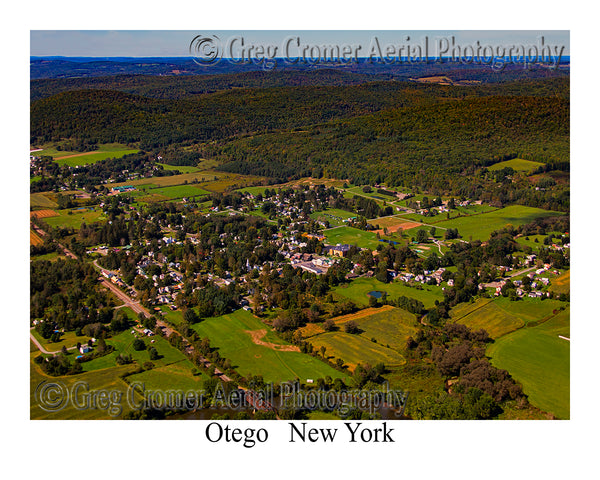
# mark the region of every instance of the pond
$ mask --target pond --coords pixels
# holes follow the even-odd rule
[[[379,299],[385,296],[387,296],[387,292],[383,291],[371,291],[366,295],[373,297],[377,299]]]

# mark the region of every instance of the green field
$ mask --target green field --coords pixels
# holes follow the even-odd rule
[[[483,329],[487,331],[491,337],[497,339],[532,322],[538,322],[553,316],[557,313],[559,308],[567,304],[550,299],[542,300],[527,297],[518,301],[511,301],[507,298],[499,297],[495,299],[478,299],[473,303],[467,303],[459,304],[450,311],[450,316],[455,322],[463,324],[474,330]]]
[[[535,406],[545,411],[552,413],[558,418],[567,419],[570,414],[570,342],[558,337],[558,335],[569,336],[569,311],[565,310],[543,324],[530,328],[523,328],[504,336],[488,347],[487,354],[496,367],[508,370],[513,377],[522,384],[524,393],[528,395],[530,402]]]
[[[383,283],[374,278],[359,278],[354,280],[349,284],[339,286],[333,289],[334,294],[351,299],[357,304],[362,305],[368,305],[369,301],[368,292],[373,291],[384,291],[388,293],[388,298],[395,299],[400,296],[407,296],[421,301],[426,308],[432,308],[435,304],[435,300],[443,301],[443,293],[441,288],[432,286],[424,285],[422,290],[406,285],[402,282]]]
[[[310,214],[311,218],[317,221],[327,221],[332,226],[342,226],[347,224],[343,222],[344,219],[355,218],[357,217],[357,214],[342,210],[338,209],[329,209],[319,212],[314,212]]]
[[[194,185],[188,185],[181,185],[165,187],[161,187],[149,189],[147,191],[148,194],[156,194],[161,195],[170,199],[189,197],[197,196],[202,195],[207,195],[211,193],[208,191]]]
[[[56,146],[49,146],[43,150],[35,153],[36,156],[43,156],[47,155],[53,157],[56,163],[69,166],[86,165],[110,158],[120,158],[128,154],[136,153],[140,150],[130,148],[125,145],[119,144],[101,144],[98,149],[92,152],[60,151],[56,149]],[[69,158],[61,158],[63,157],[71,157]]]
[[[297,378],[304,383],[308,379],[323,378],[327,376],[346,379],[346,375],[336,370],[319,360],[309,355],[294,351],[282,351],[254,343],[248,331],[265,330],[266,334],[260,340],[280,345],[289,345],[274,334],[270,327],[264,324],[250,313],[244,310],[238,310],[231,314],[207,319],[193,326],[194,330],[202,337],[208,337],[212,346],[218,348],[221,356],[230,359],[238,372],[243,376],[262,375],[266,382],[280,382]]]
[[[325,356],[334,359],[342,359],[352,370],[359,363],[363,365],[368,364],[373,365],[382,362],[387,366],[398,366],[406,363],[406,359],[397,351],[373,342],[361,335],[350,334],[342,331],[319,334],[310,338],[309,342],[318,350],[322,347],[326,347]]]
[[[344,226],[327,230],[323,232],[326,237],[327,243],[335,245],[338,244],[343,244],[356,245],[361,248],[376,249],[380,243],[377,239],[375,233],[361,230],[351,227]]]
[[[457,228],[463,240],[467,240],[471,239],[484,241],[489,239],[490,234],[494,231],[501,229],[509,225],[517,226],[532,222],[535,218],[540,218],[559,215],[564,215],[562,213],[545,210],[537,208],[513,205],[495,211],[474,216],[457,218],[437,223],[436,226],[444,228]],[[406,232],[414,235],[415,228]]]
[[[182,361],[159,367],[156,367],[128,377],[129,383],[138,382],[143,383],[146,390],[159,390],[163,391],[168,390],[197,391],[202,390],[204,381],[208,379],[207,376],[199,372],[194,376],[191,370],[195,368],[191,361],[187,360]]]
[[[543,163],[537,162],[520,159],[513,159],[497,163],[488,167],[487,166],[488,170],[493,171],[501,170],[505,168],[509,167],[516,171],[523,171],[528,173],[532,172],[541,166],[546,165]]]
[[[115,351],[110,354],[82,363],[83,371],[90,371],[112,367],[116,365],[116,357],[120,354],[127,354],[132,356],[133,360],[141,366],[145,362],[150,361],[148,350],[151,346],[157,350],[161,358],[152,361],[155,366],[159,367],[186,360],[187,358],[183,353],[168,343],[168,341],[158,336],[146,337],[138,333],[132,334],[128,330],[106,340],[106,344],[114,346]],[[137,337],[143,338],[147,346],[147,350],[138,351],[134,350],[132,345],[133,340]],[[150,342],[154,339],[154,343]]]
[[[457,206],[457,207],[449,212],[443,212],[435,215],[426,217],[426,216],[416,213],[410,214],[402,214],[401,217],[408,220],[420,222],[428,224],[436,224],[443,221],[447,221],[447,217],[449,213],[451,218],[458,217],[458,215],[467,216],[477,215],[490,212],[497,210],[497,208],[486,205],[471,205],[466,207]]]
[[[34,328],[31,332],[36,339],[42,346],[46,350],[52,352],[57,352],[61,350],[64,345],[68,349],[75,346],[78,342],[84,345],[88,341],[90,337],[84,336],[77,336],[74,331],[63,333],[59,342],[52,342],[48,339],[44,339]]]
[[[42,219],[52,227],[71,227],[77,229],[84,223],[88,224],[104,220],[105,216],[101,210],[93,210],[85,209],[81,210],[75,209],[68,209],[64,210],[55,210],[60,216],[50,217]]]

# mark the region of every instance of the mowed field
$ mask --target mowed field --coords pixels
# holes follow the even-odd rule
[[[568,308],[540,325],[533,327],[525,327],[502,337],[488,347],[487,354],[496,367],[508,370],[514,378],[522,384],[524,393],[528,395],[530,403],[543,410],[549,412],[562,419],[568,419],[570,415],[570,341],[560,338],[559,335],[569,338],[570,325]]]
[[[421,226],[421,223],[412,219],[407,218],[403,216],[390,216],[374,219],[368,220],[367,224],[368,223],[372,225],[378,225],[380,230],[375,230],[374,233],[384,234],[384,229],[386,229],[388,233],[392,233],[401,230],[408,230],[417,227]]]
[[[311,379],[323,378],[327,376],[346,379],[347,375],[334,369],[323,362],[309,355],[296,351],[283,351],[279,348],[291,346],[276,335],[271,328],[263,323],[249,312],[240,309],[230,314],[206,319],[192,327],[202,337],[206,337],[210,340],[211,346],[218,348],[221,356],[230,359],[237,371],[243,376],[260,375],[268,382],[281,382],[297,378],[302,382]],[[273,344],[280,347],[276,349],[267,344]],[[256,344],[255,340],[259,341],[266,344]]]
[[[346,211],[338,209],[329,209],[327,210],[318,212],[314,212],[310,214],[311,218],[317,221],[327,221],[332,226],[341,226],[345,225],[344,220],[351,218],[356,218],[357,214]]]
[[[443,301],[443,294],[440,288],[431,286],[423,285],[421,289],[409,286],[401,282],[384,283],[372,277],[373,278],[359,278],[354,280],[349,284],[342,285],[334,288],[333,293],[340,297],[344,297],[350,299],[360,305],[368,305],[369,299],[368,293],[371,291],[386,291],[389,299],[395,299],[400,296],[404,296],[417,299],[424,303],[425,308],[432,308],[435,304],[435,300]]]
[[[529,223],[538,218],[562,215],[562,213],[537,208],[514,205],[491,212],[469,217],[461,217],[437,223],[435,227],[450,228],[456,228],[463,239],[468,241],[469,239],[485,241],[489,239],[490,234],[494,231],[501,229],[509,225],[517,226]]]
[[[488,167],[487,166],[488,170],[493,171],[501,170],[505,168],[509,167],[516,171],[532,172],[541,166],[544,166],[544,163],[532,161],[521,159],[512,159],[497,163]]]
[[[497,339],[532,322],[541,322],[559,313],[559,309],[567,304],[556,300],[525,298],[518,301],[511,301],[507,298],[499,297],[494,299],[481,298],[472,303],[459,304],[450,311],[451,318],[454,322],[463,324],[474,330],[483,329],[487,331],[493,339]]]
[[[129,376],[128,383],[138,382],[144,385],[146,391],[153,390],[158,390],[162,391],[169,390],[192,391],[199,391],[203,389],[203,382],[209,378],[200,372],[192,375],[192,370],[194,366],[190,360],[184,360],[163,366],[153,368],[140,373]]]
[[[324,231],[328,244],[336,245],[337,244],[343,244],[356,245],[361,248],[375,249],[380,243],[377,239],[375,233],[361,230],[351,227],[344,226],[330,229]]]

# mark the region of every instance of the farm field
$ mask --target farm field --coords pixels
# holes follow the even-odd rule
[[[203,190],[202,188],[192,185],[178,185],[176,186],[162,187],[154,188],[147,190],[148,193],[153,194],[158,194],[170,199],[189,197],[197,196],[202,195],[207,195],[211,193],[206,190]]]
[[[43,240],[42,239],[37,233],[30,229],[30,244],[33,245],[39,245],[43,244]]]
[[[443,212],[435,215],[426,217],[426,216],[416,213],[407,214],[403,214],[402,217],[408,220],[411,220],[428,224],[436,224],[444,221],[448,221],[447,217],[449,213],[451,218],[457,218],[459,214],[462,216],[468,216],[479,215],[479,214],[492,212],[499,209],[486,205],[472,205],[465,207],[458,206],[449,212]]]
[[[172,171],[176,170],[181,172],[182,173],[191,173],[196,172],[201,170],[196,166],[177,166],[166,164],[161,163],[157,163],[157,165],[162,166],[165,171]]]
[[[336,359],[340,358],[352,371],[359,363],[363,365],[368,364],[373,365],[382,362],[387,366],[397,366],[405,364],[406,360],[401,354],[394,350],[373,342],[361,335],[351,334],[339,331],[341,332],[328,332],[310,338],[310,342],[317,351],[322,347],[326,347],[325,354],[326,357]]]
[[[534,327],[521,329],[511,333],[499,339],[488,347],[487,354],[496,367],[508,370],[514,378],[522,384],[524,393],[528,395],[530,402],[535,406],[554,415],[559,418],[568,419],[570,415],[570,342],[557,336],[569,334],[569,311],[565,310],[543,324]]]
[[[554,292],[560,294],[564,293],[567,294],[570,292],[570,270],[551,281],[551,285],[549,289]]]
[[[436,300],[443,301],[443,295],[440,288],[431,286],[424,285],[422,290],[407,285],[402,282],[383,283],[374,278],[359,278],[354,280],[349,284],[336,287],[332,291],[338,295],[350,299],[360,305],[368,305],[369,299],[368,292],[373,291],[386,291],[389,299],[394,299],[400,296],[407,296],[421,301],[427,309],[434,306]]]
[[[37,210],[30,212],[30,217],[45,218],[57,216],[59,215],[56,211],[49,209],[43,209],[41,210]]]
[[[456,228],[463,239],[468,241],[469,239],[485,241],[489,239],[490,234],[494,231],[505,227],[509,224],[515,226],[526,224],[531,222],[537,218],[549,217],[564,214],[537,208],[516,205],[510,206],[491,212],[475,216],[465,217],[461,217],[437,223],[436,226],[444,228]]]
[[[77,229],[84,223],[88,224],[104,220],[105,217],[102,211],[98,210],[82,209],[67,209],[65,210],[58,210],[58,216],[45,218],[44,221],[53,227],[71,227]]]
[[[546,165],[543,163],[521,159],[517,158],[497,163],[488,167],[487,166],[488,170],[493,171],[501,170],[505,168],[509,167],[516,171],[523,171],[528,173],[532,172],[541,166]]]
[[[222,192],[231,187],[241,188],[245,185],[256,183],[263,179],[260,177],[203,170],[177,175],[147,178],[117,183],[112,183],[107,186],[111,187],[131,185],[137,188],[144,186],[163,187],[185,185],[187,183],[207,190],[211,192]]]
[[[30,195],[30,206],[33,208],[40,207],[46,209],[52,209],[57,207],[59,205],[50,197],[54,194],[48,193],[34,193]]]
[[[393,349],[401,352],[405,350],[408,337],[415,335],[417,330],[417,321],[415,315],[400,308],[394,308],[387,310],[373,313],[370,315],[354,320],[362,331],[361,336],[368,340],[375,339],[378,344],[388,346]]]
[[[137,153],[139,149],[133,149],[121,144],[101,144],[97,150],[89,152],[63,151],[56,150],[56,146],[50,146],[38,152],[34,152],[36,156],[41,156],[48,155],[53,157],[56,163],[69,166],[86,165],[110,158],[120,158],[128,154]]]
[[[328,375],[334,378],[348,378],[345,374],[336,370],[312,356],[296,351],[284,351],[283,347],[291,350],[295,348],[277,337],[270,327],[264,324],[250,313],[244,310],[238,310],[231,314],[210,318],[194,325],[193,328],[200,336],[209,338],[212,346],[218,348],[221,356],[230,359],[237,371],[243,376],[262,375],[266,382],[280,382],[297,378],[302,382],[311,379],[323,378]],[[271,343],[276,346],[277,350],[273,347],[255,343],[251,334],[254,334],[254,339],[266,343]]]
[[[327,243],[335,245],[338,244],[343,244],[356,245],[361,248],[366,248],[375,249],[380,243],[377,239],[375,233],[361,230],[351,227],[344,226],[326,230],[323,232],[327,239]]]
[[[560,307],[566,304],[555,300],[546,300],[527,298],[517,301],[511,301],[507,298],[499,297],[494,299],[481,298],[472,303],[459,304],[450,311],[450,315],[453,320],[475,330],[483,328],[489,333],[491,337],[497,339],[532,322],[538,322],[555,315]]]

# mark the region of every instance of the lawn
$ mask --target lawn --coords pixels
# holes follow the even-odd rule
[[[530,403],[543,410],[552,413],[559,418],[566,419],[570,416],[570,342],[557,336],[569,333],[569,312],[565,311],[540,325],[530,328],[522,328],[499,339],[487,348],[487,354],[496,367],[508,370],[514,378],[522,384],[524,393],[528,395]]]
[[[461,217],[437,223],[436,226],[443,228],[456,228],[464,240],[479,240],[484,241],[489,239],[490,235],[493,231],[499,230],[509,225],[517,226],[529,223],[538,218],[562,215],[564,213],[550,211],[537,208],[513,205],[491,212],[469,217]]]
[[[403,282],[399,282],[383,283],[374,278],[359,278],[354,280],[349,284],[342,285],[332,289],[335,294],[348,298],[360,305],[368,305],[369,301],[368,293],[371,291],[386,291],[389,299],[395,299],[401,296],[411,297],[421,301],[426,308],[432,308],[435,304],[435,300],[443,301],[443,294],[441,288],[432,286],[424,285],[419,289],[407,285]]]
[[[61,350],[64,345],[68,349],[75,346],[78,342],[82,344],[86,344],[90,337],[84,336],[77,336],[74,331],[67,332],[62,334],[59,342],[52,342],[48,339],[44,339],[34,328],[31,332],[33,335],[47,351],[53,352],[57,352]]]
[[[265,335],[261,337],[262,341],[282,346],[289,346],[289,344],[278,338],[271,328],[245,310],[237,310],[236,312],[218,317],[209,318],[193,326],[194,330],[202,337],[208,337],[212,346],[218,348],[221,356],[230,359],[237,371],[243,376],[260,375],[268,382],[279,382],[297,379],[304,382],[308,379],[322,378],[327,377],[347,379],[347,376],[312,356],[295,351],[286,351],[276,350],[267,346],[255,344],[249,332],[252,331],[265,330]]]
[[[44,221],[53,227],[69,227],[77,229],[81,227],[82,223],[88,224],[104,220],[106,218],[100,209],[97,210],[84,208],[85,209],[73,209],[57,210],[58,216],[44,218]]]
[[[373,365],[382,362],[387,366],[397,366],[402,365],[407,362],[404,357],[398,352],[392,349],[371,341],[362,336],[339,331],[337,332],[328,332],[310,338],[309,342],[312,344],[317,351],[322,347],[326,347],[325,356],[331,359],[341,359],[353,370],[359,363],[363,365],[368,364]]]
[[[536,162],[517,158],[497,163],[488,167],[487,166],[488,170],[493,171],[501,170],[505,168],[509,167],[516,171],[523,171],[529,173],[534,171],[541,166],[545,165],[544,163]]]
[[[343,244],[356,245],[361,248],[376,249],[380,243],[376,237],[376,233],[361,230],[351,227],[344,226],[323,231],[329,245]]]

